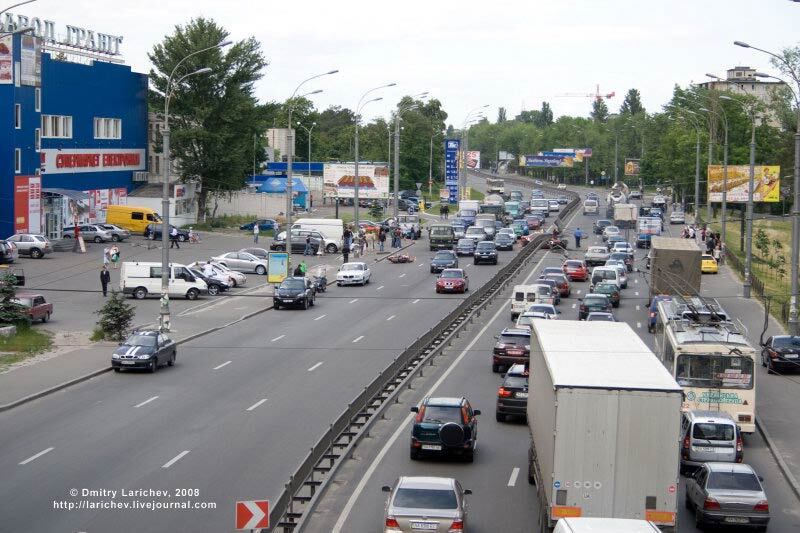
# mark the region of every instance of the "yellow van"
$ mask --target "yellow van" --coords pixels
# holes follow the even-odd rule
[[[125,205],[108,205],[106,213],[106,224],[113,224],[137,233],[143,234],[148,224],[160,222],[161,218],[154,210],[146,207],[140,207]]]

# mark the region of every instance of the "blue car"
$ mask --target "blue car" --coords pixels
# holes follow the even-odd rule
[[[475,251],[476,245],[472,238],[462,238],[457,241],[455,248],[456,256],[473,256]]]
[[[258,224],[260,231],[273,230],[278,231],[279,226],[276,220],[272,219],[259,219],[240,226],[240,230],[253,231],[255,225]]]
[[[653,334],[655,331],[656,324],[658,320],[658,309],[657,304],[661,301],[671,301],[672,297],[668,295],[655,295],[651,301],[648,314],[648,331]]]

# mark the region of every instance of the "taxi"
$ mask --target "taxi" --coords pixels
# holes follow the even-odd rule
[[[703,254],[701,260],[701,272],[704,274],[717,274],[719,269],[718,264],[714,257],[707,254]]]

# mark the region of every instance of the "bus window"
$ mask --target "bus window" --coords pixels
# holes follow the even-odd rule
[[[745,357],[737,357],[718,355],[689,355],[685,354],[678,356],[675,377],[676,381],[682,386],[712,388],[747,389],[753,389],[753,376],[754,364],[752,359]]]

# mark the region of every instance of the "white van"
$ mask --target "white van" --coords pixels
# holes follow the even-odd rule
[[[301,218],[294,221],[290,229],[297,229],[317,231],[322,235],[325,241],[325,251],[328,253],[337,253],[343,246],[344,222],[340,219],[325,219]]]
[[[511,316],[512,320],[516,320],[519,315],[525,312],[530,305],[536,302],[536,289],[535,285],[517,285],[513,287],[511,303]]]
[[[660,529],[652,522],[643,520],[611,518],[600,518],[581,517],[577,518],[561,518],[557,523],[553,533],[660,533]]]
[[[160,296],[161,292],[161,279],[162,267],[160,262],[123,262],[120,275],[120,290],[125,294],[131,295],[137,299],[143,299],[149,295]],[[168,284],[168,296],[185,297],[190,300],[196,299],[199,295],[209,293],[206,283],[192,274],[188,268],[183,265],[172,263],[170,267],[170,276]]]
[[[621,291],[622,282],[620,278],[620,273],[616,267],[608,266],[598,266],[593,269],[591,274],[590,283],[591,287],[603,282],[616,284]]]
[[[592,214],[599,214],[599,208],[598,201],[593,199],[588,199],[584,201],[583,208],[583,215]]]

